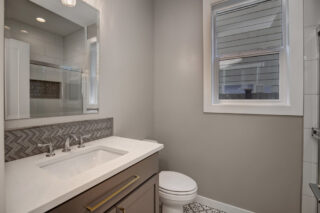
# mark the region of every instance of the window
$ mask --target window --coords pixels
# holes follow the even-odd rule
[[[300,46],[289,41],[295,38],[302,45],[303,31],[303,24],[300,20],[296,23],[292,22],[303,13],[297,5],[291,10],[287,0],[204,0],[204,103],[204,112],[231,113],[262,114],[302,114],[303,74],[303,47],[296,52],[292,51]],[[293,16],[289,16],[293,10],[298,12]],[[292,80],[299,78],[294,86]],[[290,32],[294,32],[294,36],[289,37]],[[291,67],[295,63],[300,67]],[[293,90],[299,93],[292,94]],[[293,5],[296,3],[289,1]],[[300,0],[292,0],[298,2]]]
[[[218,99],[222,100],[235,99],[268,99],[279,100],[279,68],[280,52],[285,50],[284,45],[286,34],[285,25],[286,19],[285,14],[282,9],[282,0],[266,0],[246,1],[248,0],[235,3],[231,1],[216,5],[212,7],[213,41],[213,53],[215,57],[214,63],[217,63],[217,70],[219,77],[216,82],[219,86],[219,94]]]

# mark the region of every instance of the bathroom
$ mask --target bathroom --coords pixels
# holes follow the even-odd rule
[[[319,62],[320,0],[49,0],[0,0],[0,88],[0,161],[0,213],[83,212],[135,213],[320,213],[319,200],[318,149],[319,131]]]

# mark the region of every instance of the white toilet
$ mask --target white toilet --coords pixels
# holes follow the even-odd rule
[[[192,202],[193,202],[197,195],[197,189],[198,191],[197,183],[191,178],[183,174],[177,172],[171,171],[162,171],[159,175],[159,195],[162,206],[162,213],[183,213],[183,206]],[[155,143],[159,143],[155,140],[145,139],[145,141]]]
[[[159,175],[159,192],[160,200],[162,204],[162,213],[183,213],[183,206],[187,204],[192,202],[196,197],[198,188],[196,182],[191,178],[183,174],[177,172],[169,171],[162,171]]]

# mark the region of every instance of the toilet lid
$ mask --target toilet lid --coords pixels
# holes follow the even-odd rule
[[[167,171],[161,171],[159,175],[159,187],[167,191],[182,192],[188,192],[193,191],[197,189],[197,185],[195,181],[191,178],[183,174],[177,172]]]

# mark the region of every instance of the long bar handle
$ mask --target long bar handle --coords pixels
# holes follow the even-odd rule
[[[93,212],[100,207],[119,194],[125,190],[133,184],[140,179],[140,176],[136,175],[134,176],[135,178],[133,179],[125,185],[101,201],[97,204],[93,206],[87,206],[86,208],[91,212]]]

